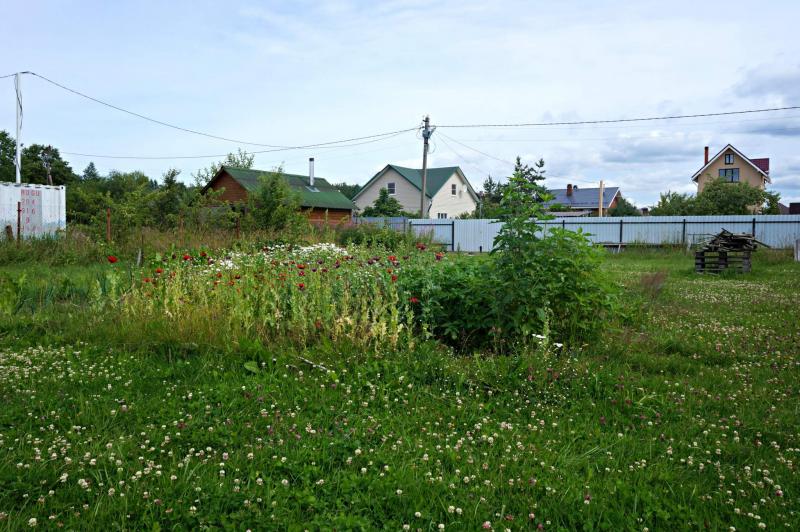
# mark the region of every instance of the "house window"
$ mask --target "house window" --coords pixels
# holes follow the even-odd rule
[[[739,168],[732,168],[730,169],[719,169],[719,177],[723,178],[730,182],[739,182]]]
[[[446,213],[438,213],[437,218],[440,219],[447,219],[448,217]]]
[[[453,183],[452,185],[451,183],[451,194],[452,196],[456,196],[457,194],[457,184]]]
[[[396,187],[394,182],[388,182],[387,185],[388,194],[391,195],[395,195],[396,191]]]
[[[724,160],[725,164],[733,164],[734,162],[734,155],[729,153],[730,154],[725,154],[725,156]]]

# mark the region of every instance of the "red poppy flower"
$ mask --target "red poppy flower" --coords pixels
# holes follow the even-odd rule
[[[191,259],[192,257],[188,254],[184,254],[182,258],[183,258],[184,261],[187,261]]]
[[[303,264],[297,264],[297,268],[301,270],[305,269],[305,265]]]
[[[394,282],[396,282],[398,278],[398,276],[396,275],[392,275],[391,277],[391,281]]]
[[[222,273],[221,272],[217,272],[216,276],[217,278],[221,278],[222,277]]]
[[[155,273],[157,274],[161,274],[163,273],[163,269],[159,267],[160,268],[156,268]]]
[[[316,330],[317,329],[321,329],[322,327],[322,322],[320,320],[316,320],[315,323]]]
[[[297,285],[300,290],[303,290],[305,287],[304,283],[298,283]]]
[[[151,278],[147,277],[146,277],[142,279],[144,283],[149,283],[151,282]]]
[[[112,264],[116,263],[118,260],[118,258],[116,256],[110,255],[107,258],[108,262]]]
[[[389,268],[385,271],[390,274],[394,272],[393,271],[391,268]]]
[[[205,251],[201,251],[200,256],[203,257],[207,257],[207,253]]]
[[[237,274],[233,277],[238,280],[239,279],[241,279],[241,275],[239,274]]]
[[[396,260],[396,256],[392,255],[391,254],[388,258],[389,262],[395,262]]]
[[[409,300],[410,303],[415,304],[419,303],[420,301],[419,299],[415,297],[411,297]]]

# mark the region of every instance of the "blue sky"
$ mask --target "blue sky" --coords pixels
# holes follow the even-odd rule
[[[164,121],[226,137],[267,144],[300,145],[414,127],[427,112],[435,125],[585,120],[725,111],[800,104],[800,44],[796,26],[800,9],[798,2],[641,2],[425,1],[325,2],[3,2],[5,28],[0,37],[4,53],[0,75],[28,69],[103,100]],[[587,127],[439,129],[433,136],[432,166],[460,165],[476,187],[488,175],[507,177],[516,154],[529,161],[544,157],[552,188],[571,182],[587,187],[602,179],[642,206],[655,202],[662,190],[694,191],[690,177],[702,164],[704,145],[714,153],[730,142],[750,157],[770,157],[773,186],[787,201],[800,201],[800,110],[759,115]],[[31,77],[22,78],[25,115],[23,142],[52,144],[65,152],[105,155],[178,156],[228,153],[240,146],[161,127],[95,104]],[[349,147],[258,154],[255,166],[267,169],[282,164],[288,172],[306,173],[308,156],[316,156],[316,174],[332,181],[365,182],[386,163],[421,166],[421,141],[411,132],[378,142]],[[169,167],[181,168],[183,180],[215,159],[134,160],[63,155],[78,172],[92,159],[100,170],[141,170],[156,179]],[[15,130],[13,82],[4,78],[0,90],[0,129]]]

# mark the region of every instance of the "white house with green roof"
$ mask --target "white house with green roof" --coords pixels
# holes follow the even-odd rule
[[[426,191],[426,204],[429,218],[452,218],[475,210],[478,203],[478,197],[460,167],[429,168],[427,172]],[[418,212],[420,207],[422,175],[422,170],[389,164],[371,178],[352,200],[358,209],[362,210],[374,203],[383,188],[402,205],[403,210],[409,212]]]

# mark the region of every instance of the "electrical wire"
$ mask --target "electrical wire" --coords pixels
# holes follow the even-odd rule
[[[238,144],[280,149],[298,149],[312,147],[318,147],[374,138],[404,132],[411,131],[417,128],[411,128],[383,133],[345,139],[312,144],[301,146],[291,146],[260,143],[234,139],[187,128],[166,122],[132,111],[123,108],[91,96],[50,79],[34,72],[23,72],[36,77],[64,90],[102,105],[153,123],[188,133]]]
[[[311,148],[330,149],[336,149],[363,145],[390,139],[411,131],[417,128],[412,128],[407,130],[383,134],[383,136],[365,141],[346,144],[328,145],[319,145],[321,144],[262,150],[248,151],[247,153],[254,155],[259,154],[291,151]],[[172,156],[150,156],[128,155],[113,155],[91,154],[76,152],[60,151],[60,153],[67,155],[103,159],[125,159],[148,160],[168,160],[191,159],[216,158],[226,157],[228,153],[220,154],[222,153],[204,155]]]
[[[650,117],[644,117],[617,119],[571,121],[526,123],[488,124],[454,124],[436,125],[440,128],[490,128],[535,127],[562,126],[588,125],[618,123],[624,123],[668,120],[736,115],[793,110],[799,110],[800,106],[788,106],[782,107],[756,109],[708,113],[704,113],[681,115],[673,115]]]

